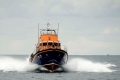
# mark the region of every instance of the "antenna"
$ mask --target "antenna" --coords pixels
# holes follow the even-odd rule
[[[59,22],[58,24],[58,29],[57,34],[58,36],[59,26]]]
[[[39,40],[39,22],[38,24],[38,42]]]
[[[35,51],[37,52],[37,48],[35,43],[35,48],[36,50]]]

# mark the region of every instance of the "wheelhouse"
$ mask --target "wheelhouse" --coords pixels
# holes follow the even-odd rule
[[[51,29],[49,28],[50,24],[48,22],[47,24],[47,29],[40,29],[40,34],[41,34],[38,40],[39,40],[37,44],[37,46],[36,50],[39,51],[48,49],[52,48],[61,49],[61,45],[59,40],[58,39],[58,29]]]

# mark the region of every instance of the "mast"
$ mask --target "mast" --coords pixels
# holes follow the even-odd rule
[[[59,24],[58,22],[58,26],[57,35],[58,35],[59,28]]]
[[[38,24],[38,42],[39,40],[39,22]]]

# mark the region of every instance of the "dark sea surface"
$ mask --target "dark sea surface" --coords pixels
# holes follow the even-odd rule
[[[69,56],[68,64],[63,67],[67,70],[64,72],[56,72],[52,73],[44,72],[36,72],[32,71],[38,66],[31,64],[30,64],[28,60],[29,56],[25,55],[10,55],[8,56],[0,56],[0,80],[120,80],[120,55],[108,55],[110,56],[104,55],[82,55],[84,56],[75,55]]]

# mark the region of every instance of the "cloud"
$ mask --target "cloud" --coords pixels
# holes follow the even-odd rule
[[[47,1],[48,4],[46,5],[46,2],[45,0],[44,1],[43,3],[45,4],[45,6],[43,5],[42,8],[43,6],[46,11],[43,13],[47,13],[47,12],[51,14],[59,14],[57,13],[64,15],[62,14],[67,15],[75,15],[83,17],[83,16],[86,17],[84,16],[89,17],[109,17],[113,16],[111,17],[119,16],[120,18],[120,3],[119,5],[120,1],[116,0],[96,0],[98,1],[94,0],[68,0],[70,1],[66,0],[56,1],[57,0]],[[48,7],[44,7],[46,6],[47,6]]]
[[[33,51],[35,47],[36,39],[34,39],[35,37],[36,36],[32,37],[33,35],[30,36],[26,38],[22,38],[10,36],[6,36],[2,35],[0,37],[1,46],[0,44],[0,54],[12,54],[19,55],[17,54],[24,55],[29,54]]]
[[[15,46],[23,46],[24,47],[20,47],[19,50],[19,54],[24,53],[28,54],[33,51],[34,47],[34,45],[37,41],[37,23],[40,22],[40,28],[43,28],[43,25],[46,24],[48,18],[50,21],[51,27],[53,27],[57,28],[57,24],[59,21],[60,25],[60,28],[59,33],[60,41],[66,44],[67,43],[68,50],[70,54],[95,54],[100,53],[100,54],[106,50],[106,53],[115,51],[115,50],[120,52],[117,47],[119,47],[120,39],[119,34],[120,36],[120,27],[119,29],[120,23],[119,25],[120,17],[120,1],[118,0],[68,0],[39,0],[33,1],[25,0],[27,1],[21,0],[22,1],[10,0],[12,1],[6,0],[2,0],[0,4],[0,43],[1,41],[0,49],[1,53],[11,54],[13,53],[14,54],[18,53],[18,51],[13,52],[13,50]],[[13,48],[9,48],[8,44],[12,46]],[[111,27],[109,26],[113,26],[113,27]],[[116,27],[114,27],[114,26],[118,26]],[[59,20],[58,18],[59,15]],[[80,36],[82,37],[77,37]]]
[[[82,55],[86,54],[93,54],[94,51],[93,51],[96,47],[100,47],[103,45],[99,42],[95,41],[90,41],[86,39],[88,38],[84,37],[80,37],[78,38],[74,41],[68,41],[67,45],[68,47],[68,51],[69,49],[70,54],[82,54],[80,55],[84,54]],[[91,52],[92,52],[93,53],[91,53]]]
[[[12,1],[7,0],[3,1],[5,0],[2,0],[0,4],[0,18],[8,18],[6,19],[11,18],[9,19],[14,18],[28,18],[33,17],[33,14],[35,17],[36,13],[34,13],[38,11],[38,5],[37,1],[31,1],[25,0],[27,1],[21,0],[22,1],[10,0]]]
[[[14,0],[10,1],[6,0],[8,1],[2,1],[0,7],[0,18],[21,18],[19,17],[25,18],[29,18],[39,14],[40,15],[44,15],[42,14],[46,15],[51,14],[55,16],[55,14],[60,14],[62,16],[71,15],[75,15],[83,17],[112,17],[110,16],[115,17],[115,16],[120,17],[120,3],[119,5],[120,1],[118,0],[96,0],[98,1],[94,0],[68,0],[70,1],[66,0],[50,0],[52,1],[46,0],[41,0],[33,1],[25,0],[27,1],[22,0],[20,1],[16,1]]]
[[[120,27],[107,27],[109,28],[105,28],[101,33],[102,34],[110,34],[119,33],[120,31]]]
[[[117,48],[120,47],[120,42],[107,42],[94,40],[90,40],[89,37],[81,36],[82,37],[78,37],[76,40],[72,41],[68,41],[67,43],[69,56],[70,55],[76,55],[74,54],[81,55],[92,55],[90,54],[94,55],[98,55],[99,53],[99,55],[114,54],[118,54],[120,50]]]
[[[13,40],[9,42],[8,47],[10,51],[14,51],[12,52],[23,50],[21,49],[26,48],[23,46],[26,46],[26,42],[23,40]]]

